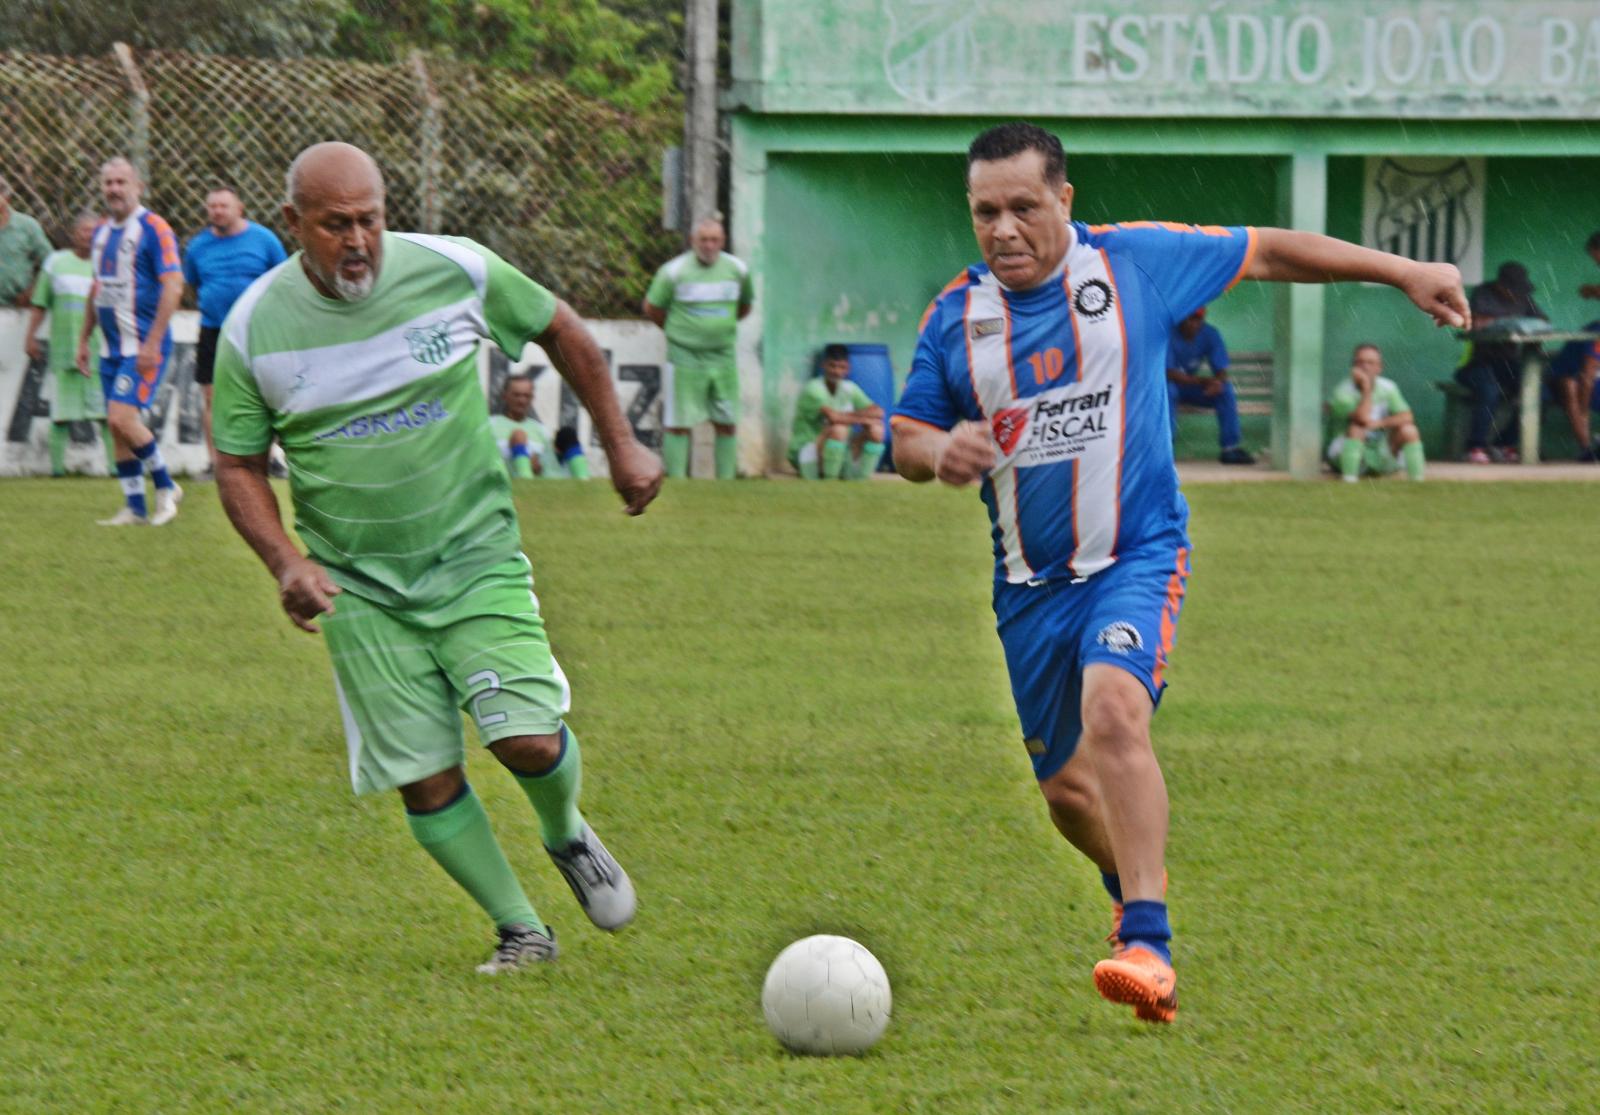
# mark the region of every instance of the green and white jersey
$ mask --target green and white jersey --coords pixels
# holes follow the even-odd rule
[[[93,282],[92,264],[88,258],[81,258],[69,250],[57,250],[46,258],[34,286],[31,303],[48,311],[50,320],[49,337],[49,368],[53,371],[76,371],[76,354],[79,335],[83,325],[86,304]]]
[[[494,438],[504,462],[509,466],[512,459],[510,439],[515,430],[524,431],[531,456],[539,459],[542,465],[547,466],[554,460],[553,441],[548,429],[536,418],[530,415],[519,423],[504,414],[490,415],[490,423]]]
[[[1395,382],[1385,377],[1379,376],[1374,385],[1369,408],[1370,423],[1375,424],[1394,414],[1402,413],[1411,409]],[[1347,422],[1361,402],[1361,391],[1354,381],[1347,377],[1333,389],[1329,397],[1329,410],[1334,420],[1342,426]],[[1367,440],[1386,437],[1383,431],[1369,430]]]
[[[753,289],[747,264],[725,251],[708,267],[703,265],[691,250],[663,264],[654,277],[646,295],[649,304],[666,311],[665,333],[669,342],[697,352],[728,350],[734,346],[739,310],[753,302]]]
[[[848,379],[840,379],[836,391],[829,393],[824,376],[819,375],[812,378],[801,391],[797,404],[790,441],[791,452],[818,438],[826,424],[821,414],[823,407],[848,412],[864,410],[875,405],[859,385]]]
[[[276,435],[288,458],[297,534],[342,588],[382,606],[424,613],[468,591],[476,576],[521,552],[508,478],[495,443],[477,369],[478,342],[491,338],[512,360],[552,322],[556,297],[481,246],[463,238],[385,232],[380,273],[369,297],[357,303],[325,298],[308,282],[299,253],[259,278],[241,295],[222,326],[215,367],[214,440],[218,450],[239,456],[263,453]]]

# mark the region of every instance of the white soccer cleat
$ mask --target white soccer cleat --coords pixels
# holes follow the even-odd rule
[[[621,929],[633,919],[636,909],[636,896],[631,880],[586,822],[578,836],[559,851],[546,848],[548,854],[569,885],[591,922],[600,928],[610,931]]]
[[[526,925],[510,925],[498,930],[500,940],[490,958],[475,969],[479,973],[493,975],[544,962],[553,961],[559,953],[552,932],[542,932]]]
[[[157,489],[155,495],[155,509],[149,523],[154,526],[164,525],[177,517],[179,504],[184,494],[182,488],[175,483],[169,489]]]
[[[111,527],[149,525],[149,520],[145,517],[137,514],[128,507],[124,505],[116,514],[109,518],[97,520],[97,525]]]

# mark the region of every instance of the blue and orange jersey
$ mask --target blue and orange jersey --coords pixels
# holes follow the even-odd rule
[[[161,291],[161,276],[181,270],[178,242],[167,221],[141,206],[121,222],[104,221],[95,232],[91,252],[95,289],[94,300],[102,335],[103,356],[134,356],[153,324]],[[162,338],[163,351],[170,350],[170,330]]]
[[[1027,291],[1006,290],[984,264],[969,267],[935,298],[924,318],[911,370],[892,421],[922,423],[947,431],[963,420],[987,424],[997,448],[997,464],[981,484],[993,531],[997,579],[1018,583],[1058,577],[1088,577],[1112,565],[1120,554],[1148,543],[1185,538],[1188,508],[1179,491],[1173,456],[1166,379],[1169,339],[1177,322],[1242,279],[1255,250],[1255,229],[1139,221],[1103,227],[1072,222],[1065,259],[1045,282]]]

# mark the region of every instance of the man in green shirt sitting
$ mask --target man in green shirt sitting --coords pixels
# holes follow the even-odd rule
[[[1394,473],[1403,465],[1409,480],[1420,481],[1424,478],[1425,461],[1419,432],[1410,407],[1393,381],[1383,376],[1382,353],[1375,344],[1363,343],[1354,349],[1350,377],[1340,382],[1330,394],[1328,405],[1331,416],[1344,431],[1328,445],[1327,458],[1345,482],[1357,482],[1363,471],[1379,475]]]
[[[490,416],[491,428],[509,473],[518,478],[561,478],[588,479],[590,475],[588,461],[572,427],[562,427],[552,439],[549,429],[533,414],[532,405],[534,391],[532,377],[518,374],[508,377],[502,389],[501,412]]]
[[[825,347],[821,375],[813,378],[803,388],[796,407],[789,452],[790,462],[805,479],[868,478],[876,469],[883,453],[883,412],[857,383],[849,380],[849,351],[844,344],[831,344]]]

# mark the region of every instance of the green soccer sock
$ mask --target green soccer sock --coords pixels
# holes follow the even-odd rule
[[[1340,457],[1340,470],[1343,477],[1348,480],[1358,479],[1360,474],[1360,466],[1365,445],[1361,439],[1353,437],[1346,437],[1341,448]]]
[[[668,432],[663,435],[662,453],[666,474],[668,478],[682,478],[687,476],[690,447],[690,435]]]
[[[407,820],[416,839],[453,879],[488,913],[497,927],[520,924],[547,929],[529,901],[494,836],[485,809],[468,784],[457,799],[445,807],[426,813],[407,812]]]
[[[1412,481],[1423,481],[1425,472],[1425,458],[1422,444],[1418,442],[1410,442],[1403,446],[1401,456],[1408,479]]]
[[[715,437],[714,446],[715,473],[718,480],[728,480],[736,478],[737,466],[737,435],[719,435]]]
[[[581,783],[581,753],[576,735],[563,723],[561,752],[554,766],[541,774],[530,775],[512,771],[533,806],[538,818],[543,843],[550,849],[561,849],[580,834],[584,824],[578,805]]]
[[[882,442],[867,441],[861,446],[860,465],[858,479],[866,479],[876,472],[886,447]]]
[[[70,436],[70,425],[65,422],[52,422],[49,429],[48,446],[52,477],[65,475],[65,449]]]
[[[587,456],[582,454],[577,454],[569,459],[567,466],[569,477],[578,480],[589,480],[591,475],[590,468]]]
[[[115,475],[116,469],[116,459],[115,440],[108,424],[103,421],[96,420],[95,424],[99,429],[106,453],[108,475]]]
[[[798,458],[797,463],[800,476],[804,479],[815,480],[820,478],[820,470],[818,458],[814,452]]]
[[[823,443],[822,458],[822,473],[824,478],[831,479],[836,479],[840,478],[848,451],[848,444],[841,440],[828,439]]]

